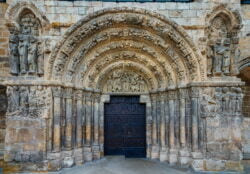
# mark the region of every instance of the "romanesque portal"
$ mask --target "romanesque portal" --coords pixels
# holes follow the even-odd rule
[[[226,16],[210,16],[213,29],[206,32],[211,36],[207,46],[209,52],[208,61],[205,60],[183,28],[161,15],[146,10],[130,8],[116,8],[99,11],[84,18],[69,28],[48,57],[46,50],[46,43],[43,43],[43,36],[47,31],[48,20],[31,10],[29,3],[26,3],[27,8],[17,9],[13,7],[7,12],[22,16],[16,21],[9,19],[11,58],[11,72],[14,80],[6,81],[9,106],[7,116],[5,161],[10,163],[19,162],[18,166],[19,170],[57,170],[90,161],[99,159],[104,156],[104,104],[110,102],[110,97],[119,95],[128,96],[139,96],[139,102],[146,105],[146,157],[150,159],[158,159],[163,162],[184,166],[190,166],[196,170],[208,170],[206,165],[222,163],[226,166],[224,170],[240,170],[241,151],[239,146],[240,136],[242,92],[240,87],[243,83],[235,77],[236,71],[233,55],[237,53],[237,45],[236,41],[238,28],[230,26],[219,31],[221,23],[225,22]],[[231,25],[239,25],[239,21],[234,16]],[[229,17],[234,15],[228,12]]]

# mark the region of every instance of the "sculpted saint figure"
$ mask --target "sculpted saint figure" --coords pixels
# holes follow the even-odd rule
[[[223,56],[224,52],[224,48],[221,44],[221,40],[217,39],[216,42],[216,44],[214,46],[214,55],[213,70],[214,74],[218,74],[220,75],[222,71],[221,69],[222,65]]]
[[[18,48],[20,57],[20,71],[23,75],[24,74],[27,72],[28,68],[28,54],[29,40],[29,36],[27,35],[20,35],[19,38],[19,44]]]
[[[230,40],[228,39],[227,38],[224,42],[224,47],[225,45],[224,52],[222,66],[223,73],[226,75],[228,75],[230,72]]]
[[[17,75],[19,72],[19,60],[18,45],[19,40],[17,35],[11,35],[9,39],[10,56],[10,70],[11,74]]]
[[[31,36],[30,38],[30,42],[28,50],[28,68],[30,73],[35,73],[37,70],[37,50],[38,52],[37,39],[35,37]]]

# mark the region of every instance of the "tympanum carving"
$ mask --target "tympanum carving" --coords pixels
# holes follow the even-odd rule
[[[105,83],[104,90],[106,92],[145,92],[149,89],[147,89],[147,84],[143,77],[140,75],[131,71],[127,71],[119,70],[111,73],[107,78],[106,85]]]

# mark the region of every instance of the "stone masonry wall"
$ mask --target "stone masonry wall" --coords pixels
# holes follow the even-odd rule
[[[0,86],[0,160],[4,159],[3,158],[4,152],[5,133],[6,125],[5,121],[7,108],[7,103],[6,88],[2,86]]]
[[[0,77],[3,76],[9,76],[9,71],[8,52],[8,47],[9,47],[8,43],[9,33],[7,27],[5,25],[5,21],[4,17],[6,10],[8,6],[8,4],[4,3],[0,3]]]

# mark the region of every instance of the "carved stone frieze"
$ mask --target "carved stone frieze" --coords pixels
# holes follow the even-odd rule
[[[143,77],[140,75],[132,71],[127,71],[119,70],[113,72],[108,76],[104,87],[104,91],[107,92],[129,92],[133,93],[140,92],[147,92],[148,90],[147,84]]]
[[[7,91],[9,107],[8,105],[8,116],[30,117],[33,118],[39,117],[43,117],[45,113],[47,114],[49,107],[50,109],[52,97],[51,89],[47,87],[39,86],[9,86]]]

